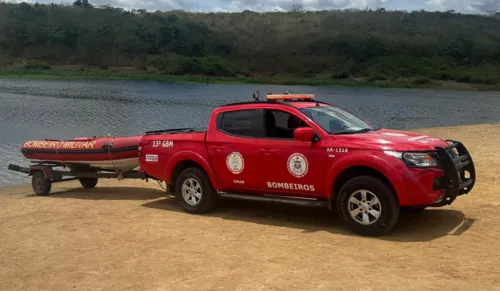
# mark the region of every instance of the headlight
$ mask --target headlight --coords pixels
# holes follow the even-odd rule
[[[407,163],[408,166],[415,167],[434,167],[439,165],[438,161],[434,158],[431,154],[422,152],[407,152],[402,155],[403,160]]]

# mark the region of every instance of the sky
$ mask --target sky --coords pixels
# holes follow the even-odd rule
[[[409,11],[414,10],[440,11],[455,10],[456,12],[478,14],[496,12],[500,12],[500,0],[88,0],[92,5],[110,5],[114,7],[120,7],[128,10],[133,9],[145,9],[149,11],[162,10],[181,10],[201,12],[237,12],[245,10],[251,10],[259,12],[268,11],[283,11],[290,10],[293,5],[301,5],[304,9],[309,10],[346,9],[352,8],[355,9],[374,9],[383,8],[387,10],[405,10]],[[70,0],[23,0],[26,2],[51,3],[66,3]],[[24,2],[21,0],[12,0],[8,2]]]

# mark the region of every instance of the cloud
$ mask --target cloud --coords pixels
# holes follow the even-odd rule
[[[382,5],[390,0],[207,0],[217,4],[215,5],[221,9],[219,10],[232,11],[252,10],[262,12],[262,11],[285,10],[290,10],[295,5],[299,5],[305,9],[310,10],[340,9],[355,8],[363,9],[364,8],[379,8],[384,6]]]
[[[423,3],[433,10],[445,11],[448,10],[454,10],[458,12],[467,13],[479,13],[500,12],[500,0],[467,0],[463,1],[455,0],[428,0]]]
[[[373,9],[384,8],[388,10],[418,10],[422,9],[430,11],[443,11],[452,10],[463,13],[481,13],[500,12],[500,0],[88,0],[95,5],[110,5],[127,9],[145,9],[149,11],[160,10],[171,10],[180,9],[188,11],[204,11],[202,12],[215,11],[236,12],[246,10],[251,10],[260,12],[267,11],[286,11],[291,9],[293,5],[299,5],[308,10],[349,9]],[[48,2],[60,3],[60,0],[56,1],[52,0],[37,0],[41,3],[50,3]],[[10,1],[22,2],[22,0],[12,0]]]

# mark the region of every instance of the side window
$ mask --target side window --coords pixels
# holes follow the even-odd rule
[[[254,109],[250,109],[248,110],[238,110],[219,113],[217,117],[217,128],[222,131],[232,135],[243,137],[264,137],[262,110]]]
[[[287,112],[279,110],[266,110],[264,114],[265,120],[265,127],[266,137],[274,138],[287,139],[293,139],[293,132],[296,128],[301,127],[309,127],[306,123],[296,116]]]

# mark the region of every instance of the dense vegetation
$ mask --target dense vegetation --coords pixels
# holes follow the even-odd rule
[[[168,75],[197,75],[234,77],[271,76],[338,80],[362,78],[370,82],[405,78],[416,84],[424,84],[436,80],[451,80],[461,82],[488,84],[500,84],[500,13],[486,16],[457,14],[452,12],[356,11],[327,11],[315,12],[299,11],[259,13],[248,11],[240,13],[191,13],[180,11],[157,12],[149,13],[143,10],[126,11],[108,6],[94,7],[86,1],[77,0],[72,6],[31,4],[14,4],[0,3],[0,64],[3,68],[21,66],[25,69],[47,70],[70,65],[83,71],[93,68],[104,70],[128,67],[142,74],[154,73]]]

